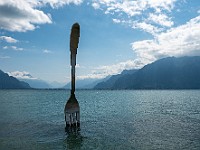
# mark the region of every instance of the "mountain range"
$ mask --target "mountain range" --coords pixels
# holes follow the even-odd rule
[[[51,85],[50,85],[46,82],[42,80],[38,79],[27,79],[17,78],[18,80],[23,81],[29,84],[32,88],[41,89],[47,89],[52,88]]]
[[[83,79],[76,80],[76,89],[92,89],[99,83],[107,80],[111,77],[109,76],[105,77],[107,78],[99,79],[95,79],[91,78]],[[71,82],[70,82],[66,84],[63,88],[66,89],[71,89]]]
[[[85,79],[76,81],[76,88],[79,89],[200,89],[200,56],[192,56],[190,57],[178,57],[180,58],[173,57],[169,57],[158,60],[150,64],[146,65],[142,68],[137,70],[136,69],[130,70],[125,70],[120,73],[121,74],[109,76],[103,79]],[[42,80],[37,79],[18,79],[7,74],[0,70],[0,89],[21,89],[40,88],[38,89],[45,88],[54,88],[53,86]],[[70,83],[69,83],[63,87],[60,83],[51,83],[55,86],[62,88],[70,89]]]
[[[4,73],[4,72],[0,70],[0,89],[31,89],[30,85],[28,83],[21,81],[20,81],[14,77],[10,76],[6,73]]]
[[[150,64],[146,65],[142,68],[138,70],[129,70],[118,75],[111,76],[107,81],[101,82],[97,84],[94,88],[95,89],[200,89],[200,56],[193,56],[189,57],[182,57],[178,58],[174,57],[169,57],[158,60]]]

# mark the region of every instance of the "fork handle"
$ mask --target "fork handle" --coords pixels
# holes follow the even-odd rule
[[[71,54],[71,93],[74,94],[75,90],[75,72],[76,58],[76,54]]]
[[[71,59],[71,93],[74,94],[75,90],[75,74],[76,58],[77,50],[79,41],[80,33],[80,27],[78,23],[74,23],[76,24],[73,24],[71,31],[70,38],[70,43]]]

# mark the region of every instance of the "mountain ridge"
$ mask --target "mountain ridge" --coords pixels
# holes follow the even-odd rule
[[[103,82],[100,83],[95,86],[94,89],[200,89],[200,56],[186,56],[178,58],[174,57],[169,57],[158,60],[150,64],[146,65],[142,68],[137,71],[130,74],[121,75],[115,82],[111,81],[112,77],[114,78],[116,75],[111,77],[110,79],[103,83]],[[106,86],[106,85],[110,84],[110,87]]]
[[[45,89],[52,88],[51,85],[50,85],[46,82],[42,80],[38,79],[30,79],[16,78],[20,81],[22,81],[28,83],[32,88],[41,89]]]
[[[4,73],[1,69],[0,72],[0,89],[31,89],[30,85],[27,83],[23,81],[19,81],[19,80],[12,76],[10,76],[6,73]]]

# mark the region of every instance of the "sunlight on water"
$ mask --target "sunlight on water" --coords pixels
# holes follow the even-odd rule
[[[79,102],[81,111],[81,129],[78,133],[70,134],[65,133],[64,110],[65,103],[69,97],[70,92],[62,90],[0,90],[0,102],[1,100],[0,111],[1,115],[0,120],[0,149],[193,149],[195,150],[200,149],[200,90],[164,90],[118,91],[99,91],[81,90],[76,92],[76,96]]]

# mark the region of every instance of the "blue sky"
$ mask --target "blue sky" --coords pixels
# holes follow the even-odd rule
[[[69,49],[69,39],[71,27],[75,22],[79,22],[81,29],[80,40],[77,57],[77,79],[94,78],[102,78],[106,76],[119,73],[125,69],[129,69],[140,68],[145,65],[163,57],[174,56],[178,57],[183,56],[193,56],[200,55],[200,0],[104,0],[20,0],[16,1],[8,0],[0,0],[0,69],[18,78],[24,78],[41,79],[50,82],[55,81],[65,83],[70,80],[70,71],[69,60],[70,56]]]

